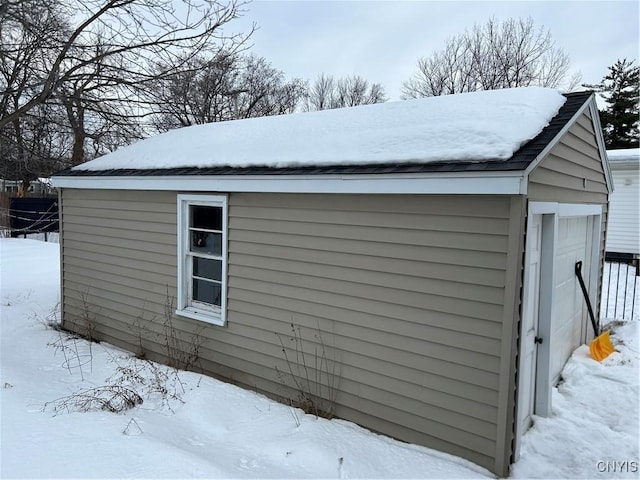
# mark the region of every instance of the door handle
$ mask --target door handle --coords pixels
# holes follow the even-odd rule
[[[536,336],[534,339],[534,343],[538,344],[542,344],[543,343],[543,339],[540,337]]]

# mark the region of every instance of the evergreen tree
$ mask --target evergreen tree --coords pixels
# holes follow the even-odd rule
[[[609,67],[609,73],[605,76],[600,84],[595,86],[600,92],[606,103],[606,107],[600,111],[600,117],[607,149],[615,149],[638,148],[640,138],[639,127],[639,77],[640,67],[633,65],[634,61],[619,60],[613,65]]]

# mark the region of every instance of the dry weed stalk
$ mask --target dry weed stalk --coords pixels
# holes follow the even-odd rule
[[[290,405],[300,408],[307,413],[326,418],[333,418],[335,411],[335,403],[339,385],[340,377],[338,362],[328,357],[327,349],[319,325],[314,333],[313,352],[305,351],[305,342],[302,336],[300,326],[295,326],[292,321],[290,328],[289,346],[285,344],[281,335],[276,333],[278,339],[282,348],[282,352],[287,366],[287,372],[283,372],[276,366],[277,376],[283,384],[295,390],[297,395],[297,399],[289,399]],[[297,426],[300,422],[295,415]],[[288,352],[293,351],[293,356]]]
[[[183,370],[191,370],[200,361],[200,348],[203,342],[202,331],[202,327],[199,327],[196,332],[191,335],[186,339],[181,338],[180,332],[174,324],[174,297],[170,295],[167,287],[167,292],[165,302],[163,319],[164,343],[167,354],[169,366]]]

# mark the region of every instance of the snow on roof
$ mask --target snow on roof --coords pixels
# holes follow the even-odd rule
[[[640,163],[640,148],[632,148],[628,149],[607,150],[607,155],[611,164],[621,164]]]
[[[507,160],[525,143],[536,136],[557,113],[566,100],[557,90],[535,87],[469,93],[313,112],[238,120],[193,126],[170,131],[138,142],[74,168],[74,170],[149,169],[192,167],[245,167],[254,166],[285,167],[395,163],[406,162],[425,163],[438,161],[475,162],[487,160]]]

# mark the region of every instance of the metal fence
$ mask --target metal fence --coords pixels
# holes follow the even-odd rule
[[[640,320],[640,272],[638,262],[631,262],[623,260],[607,260],[605,263],[602,286],[601,309],[601,316],[608,319],[627,320]]]
[[[3,217],[4,223],[2,227],[3,232],[13,237],[24,236],[35,234],[44,234],[46,241],[48,233],[59,232],[58,209],[57,198],[45,197],[39,197],[21,198],[13,197],[8,199],[8,208],[0,208]]]

